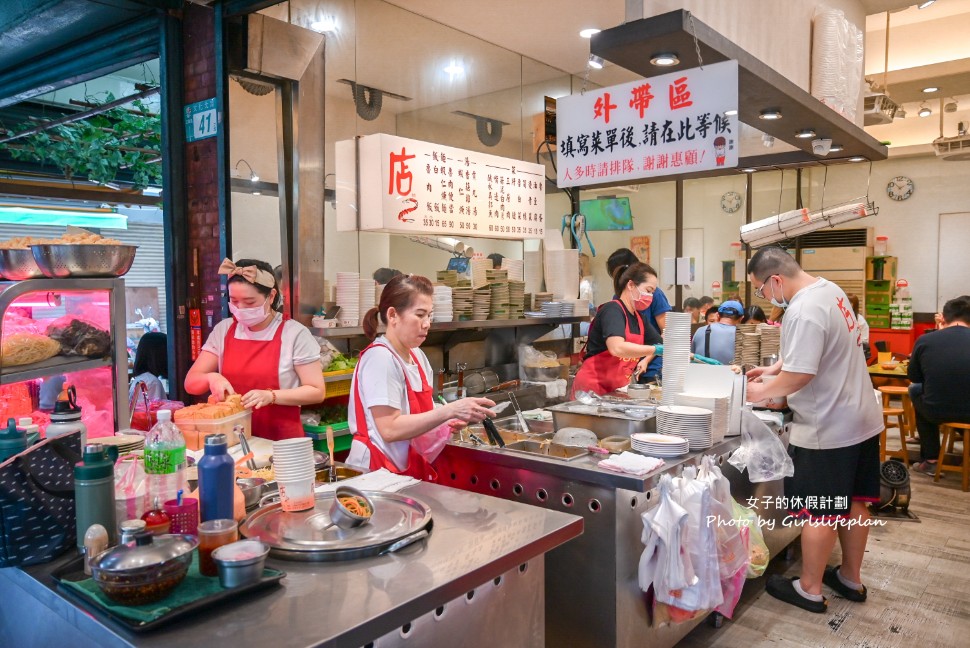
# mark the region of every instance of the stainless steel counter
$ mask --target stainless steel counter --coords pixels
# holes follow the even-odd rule
[[[42,566],[0,570],[0,645],[54,645],[68,640],[74,646],[191,646],[232,641],[233,646],[363,646],[393,632],[396,638],[435,625],[430,621],[458,620],[462,608],[447,614],[447,606],[469,607],[475,603],[474,591],[479,588],[478,617],[491,619],[494,636],[521,646],[542,645],[541,620],[538,636],[510,637],[515,621],[498,624],[485,612],[500,593],[508,598],[515,587],[514,578],[539,579],[528,595],[541,618],[542,606],[535,601],[542,596],[543,554],[583,533],[583,521],[579,517],[423,482],[403,491],[426,502],[431,508],[435,525],[429,539],[388,556],[336,563],[304,563],[270,560],[270,565],[288,572],[282,587],[241,597],[237,604],[226,604],[151,632],[137,635],[97,616],[93,617],[65,599],[48,574],[74,554]],[[411,645],[450,645],[436,640],[415,643]],[[420,616],[429,620],[424,625],[416,622]],[[381,639],[381,646],[394,644]]]

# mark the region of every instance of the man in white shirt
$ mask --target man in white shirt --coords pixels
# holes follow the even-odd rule
[[[863,602],[868,593],[861,579],[861,566],[867,541],[869,518],[867,502],[878,501],[880,493],[879,462],[879,436],[883,428],[881,409],[875,398],[860,347],[862,337],[846,294],[832,282],[806,274],[787,252],[778,246],[759,249],[747,267],[749,278],[757,288],[755,294],[786,310],[781,330],[781,359],[773,366],[748,371],[749,381],[765,375],[777,376],[770,382],[748,382],[748,400],[752,402],[787,397],[793,416],[789,452],[794,464],[794,477],[785,479],[785,494],[790,514],[802,522],[802,571],[799,579],[789,579],[775,574],[765,586],[770,595],[812,612],[824,613],[828,602],[821,593],[823,583],[848,600]],[[837,538],[842,548],[842,566],[825,567]]]

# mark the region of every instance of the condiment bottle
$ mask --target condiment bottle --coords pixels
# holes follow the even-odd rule
[[[82,461],[75,464],[74,470],[77,544],[78,550],[84,548],[84,536],[89,527],[98,523],[106,529],[110,546],[115,544],[117,538],[116,531],[115,495],[114,488],[114,464],[108,457],[103,444],[93,443],[85,446]]]
[[[153,503],[153,508],[145,512],[141,518],[146,524],[145,530],[155,535],[167,534],[170,529],[170,519],[161,506],[160,498],[156,496]]]
[[[107,530],[100,524],[93,524],[85,531],[83,539],[84,567],[83,567],[85,575],[92,575],[90,564],[91,559],[108,549],[109,543]]]
[[[146,531],[147,527],[146,521],[139,519],[125,520],[119,525],[120,531],[120,539],[119,544],[125,544],[130,541],[133,541],[135,535],[141,532]]]
[[[198,461],[198,476],[200,499],[200,521],[204,522],[209,520],[234,518],[234,484],[235,462],[229,454],[226,434],[206,435],[204,443],[204,456]]]
[[[27,440],[25,431],[17,426],[13,418],[9,418],[7,427],[0,430],[0,462],[4,461],[9,458],[27,449]]]
[[[77,403],[75,386],[67,385],[58,398],[53,412],[50,416],[51,423],[45,429],[45,438],[52,438],[80,431],[82,446],[86,445],[87,429],[82,420],[82,409]]]

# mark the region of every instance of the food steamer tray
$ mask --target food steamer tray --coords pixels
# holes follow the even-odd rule
[[[332,561],[356,559],[392,552],[428,535],[432,526],[431,509],[418,499],[396,493],[365,490],[364,494],[373,502],[374,512],[370,523],[351,529],[329,526],[331,522],[329,512],[334,496],[333,492],[316,494],[315,508],[300,512],[283,512],[279,503],[260,508],[246,519],[240,527],[240,533],[249,538],[259,539],[270,547],[270,554],[275,558],[303,561]]]

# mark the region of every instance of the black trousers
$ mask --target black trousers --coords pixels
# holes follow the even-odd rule
[[[963,413],[944,412],[927,406],[923,397],[923,385],[919,383],[909,384],[909,393],[915,411],[916,425],[920,440],[920,461],[937,460],[940,452],[941,441],[939,427],[940,423],[957,422],[970,423],[970,415]]]

